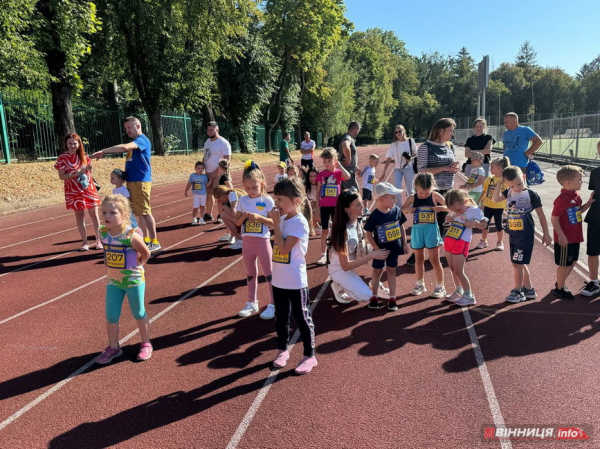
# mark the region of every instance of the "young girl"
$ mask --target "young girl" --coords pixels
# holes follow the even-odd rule
[[[220,159],[218,166],[218,186],[225,186],[231,189],[234,189],[230,175],[230,164],[229,160],[225,159]],[[219,209],[217,220],[218,224],[223,224],[223,221],[220,216],[220,205],[218,205]],[[223,240],[219,239],[219,241],[227,241],[231,238],[227,235],[227,239]]]
[[[221,217],[226,227],[230,230],[230,234],[226,234],[217,240],[221,242],[227,241],[231,249],[237,250],[242,249],[242,238],[240,226],[236,224],[236,219],[237,213],[236,208],[238,200],[241,196],[245,196],[246,192],[236,189],[231,189],[225,186],[219,186],[215,188],[213,195],[218,204],[221,208]]]
[[[476,304],[475,295],[472,293],[469,280],[464,272],[464,265],[468,255],[470,242],[472,237],[472,228],[486,229],[488,220],[483,216],[483,213],[465,190],[451,190],[446,193],[445,199],[447,208],[451,211],[446,217],[446,222],[451,223],[444,240],[444,247],[456,289],[454,293],[445,296],[445,300],[460,306],[469,306]]]
[[[460,188],[468,190],[470,195],[476,203],[478,203],[483,191],[483,185],[485,178],[485,171],[483,167],[484,155],[478,152],[471,152],[471,156],[470,156],[472,168],[468,178],[465,184]]]
[[[446,295],[443,270],[440,260],[439,249],[443,243],[439,230],[436,213],[446,211],[445,202],[441,194],[434,191],[437,187],[433,173],[419,173],[414,180],[415,194],[409,196],[402,207],[403,213],[413,213],[413,225],[411,231],[411,247],[414,251],[415,257],[415,269],[417,277],[417,283],[409,294],[420,295],[428,291],[424,281],[424,259],[425,247],[429,253],[429,259],[434,269],[436,284],[430,297],[441,298]]]
[[[95,360],[100,364],[106,364],[123,354],[119,344],[119,321],[123,299],[126,294],[132,314],[137,321],[141,339],[141,345],[137,359],[141,361],[151,358],[153,348],[150,342],[149,320],[144,307],[145,279],[143,266],[150,256],[150,251],[143,241],[141,229],[131,227],[129,220],[131,210],[128,199],[121,195],[108,195],[103,201],[101,207],[103,224],[99,229],[104,249],[104,262],[108,269],[108,284],[106,288],[106,314],[109,345]]]
[[[195,173],[191,174],[190,176],[184,192],[186,198],[191,187],[192,188],[193,200],[192,218],[191,225],[204,225],[206,224],[203,218],[206,211],[207,191],[207,187],[211,186],[212,181],[204,172],[204,164],[199,160],[195,165]],[[197,217],[199,210],[200,212],[200,218]]]
[[[308,168],[306,172],[304,179],[304,183],[306,192],[306,196],[308,200],[311,207],[313,220],[313,227],[316,232],[321,232],[320,219],[320,212],[318,207],[317,209],[317,199],[318,193],[316,180],[319,172],[315,166]]]
[[[332,148],[325,148],[321,154],[321,158],[325,167],[317,176],[316,180],[317,184],[317,206],[320,210],[321,224],[322,228],[321,241],[321,250],[322,254],[320,258],[317,262],[318,266],[327,264],[326,242],[329,234],[329,219],[333,218],[336,202],[340,192],[340,185],[342,181],[350,179],[351,175],[339,164],[337,152]]]
[[[115,186],[112,191],[112,194],[118,194],[122,195],[130,201],[130,194],[128,189],[123,184],[126,180],[126,173],[120,169],[116,168],[111,173],[110,180],[111,184]],[[132,228],[138,228],[137,222],[135,216],[132,211],[130,215],[130,224]]]
[[[289,165],[286,170],[286,173],[288,178],[299,177],[299,172],[297,167],[293,165]]]
[[[245,167],[242,178],[244,187],[248,195],[240,197],[237,203],[236,225],[241,226],[242,244],[242,253],[247,274],[248,300],[238,314],[239,317],[245,318],[258,311],[257,286],[257,260],[259,260],[268,285],[270,301],[265,310],[260,314],[260,318],[266,320],[274,318],[275,314],[271,281],[272,275],[272,253],[269,226],[273,226],[272,220],[268,218],[268,213],[275,207],[272,199],[267,193],[265,176],[259,166],[252,161],[247,161]]]
[[[289,340],[289,329],[290,311],[292,311],[303,342],[304,351],[302,359],[295,370],[297,374],[307,374],[318,364],[314,355],[315,341],[314,325],[311,315],[305,256],[308,248],[308,224],[300,212],[300,207],[305,197],[304,187],[298,178],[281,180],[274,188],[275,209],[268,213],[273,222],[275,239],[275,245],[273,249],[273,276],[272,280],[275,308],[275,324],[277,335],[277,342],[279,351],[273,363],[276,369],[284,367],[289,359],[289,352],[287,348]]]
[[[493,202],[493,196],[495,188],[498,183],[502,183],[502,171],[510,165],[507,157],[496,158],[491,161],[490,169],[491,175],[485,181],[483,187],[483,194],[479,200],[479,204],[484,206],[483,212],[485,217],[490,221],[493,216],[497,234],[497,244],[495,249],[499,251],[504,251],[503,237],[504,233],[502,222],[503,212],[506,207],[506,199],[499,202]],[[487,239],[490,222],[488,220],[488,227],[482,231],[482,237],[476,248],[482,249],[488,247],[488,243]]]

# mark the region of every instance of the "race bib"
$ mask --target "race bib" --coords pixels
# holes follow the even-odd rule
[[[582,222],[582,217],[581,210],[580,206],[573,206],[575,207],[568,208],[567,211],[567,216],[570,224],[577,224]]]
[[[104,245],[105,255],[105,264],[108,268],[121,269],[125,269],[125,261],[126,247],[122,246]]]
[[[286,264],[290,264],[290,256],[291,252],[287,254],[284,255],[279,252],[278,247],[274,244],[273,251],[272,261],[276,263]]]
[[[413,216],[413,224],[431,224],[435,223],[436,219],[436,214],[432,209],[428,208],[417,208]]]
[[[246,220],[244,223],[244,233],[249,234],[263,234],[264,232],[263,223],[259,221],[254,221]]]
[[[466,182],[467,185],[471,185],[475,183],[477,181],[478,177],[479,176],[475,174],[471,174],[467,181]]]
[[[374,184],[375,182],[375,178],[376,180],[375,176],[371,175],[369,175],[367,179],[367,183],[370,184]]]
[[[322,187],[321,197],[324,198],[337,198],[338,194],[338,185],[336,184],[324,184]]]
[[[509,214],[508,217],[508,229],[512,231],[523,231],[524,229],[524,218],[523,214]]]
[[[394,222],[381,225],[377,226],[377,233],[379,242],[383,243],[396,241],[402,237],[401,229],[400,225],[398,221]]]
[[[193,184],[192,188],[193,192],[199,192],[203,191],[203,183],[199,181],[194,181]]]
[[[458,222],[454,221],[449,228],[446,233],[446,237],[449,237],[456,240],[459,240],[463,234],[466,228],[463,224]]]

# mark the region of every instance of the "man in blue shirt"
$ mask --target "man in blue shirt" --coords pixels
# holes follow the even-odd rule
[[[520,167],[523,173],[527,173],[527,165],[531,156],[542,146],[543,141],[530,127],[518,125],[518,115],[512,111],[504,115],[504,123],[506,130],[503,135],[504,155],[510,159],[511,165]],[[529,148],[529,142],[533,143]]]
[[[125,169],[127,182],[127,187],[130,192],[132,208],[134,213],[137,217],[139,225],[144,235],[144,240],[152,253],[162,249],[157,239],[156,224],[151,212],[150,196],[151,192],[152,173],[150,161],[151,157],[151,142],[142,132],[140,121],[136,117],[130,116],[125,119],[124,127],[127,134],[133,142],[113,146],[94,153],[91,157],[99,160],[106,154],[127,152]]]

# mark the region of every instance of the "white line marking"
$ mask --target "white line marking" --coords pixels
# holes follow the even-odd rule
[[[65,215],[61,215],[54,217],[44,219],[31,222],[24,223],[17,225],[5,228],[0,228],[0,231],[5,231],[21,227],[40,223],[46,221],[53,220],[72,215],[70,214],[63,214]]]
[[[279,370],[273,370],[266,379],[264,384],[239,425],[227,446],[227,449],[235,449],[243,437],[249,427],[251,422],[276,379],[279,372]],[[323,284],[310,308],[311,312],[312,313],[323,295],[330,281],[328,277]],[[291,352],[300,335],[297,329],[288,345],[290,353]]]
[[[15,421],[21,416],[33,408],[66,385],[72,380],[84,372],[94,364],[96,357],[94,358],[48,390],[0,423],[0,430],[2,430]],[[241,261],[243,257],[238,258],[214,275],[190,291],[149,320],[152,323],[203,287]],[[121,346],[140,331],[135,329],[118,342]]]

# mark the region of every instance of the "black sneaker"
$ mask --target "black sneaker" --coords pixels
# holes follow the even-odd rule
[[[600,285],[592,281],[591,281],[586,284],[586,286],[581,290],[580,294],[584,296],[590,297],[600,293]]]
[[[413,252],[409,257],[406,262],[406,265],[410,266],[414,266],[415,264],[415,253]]]
[[[369,303],[368,308],[373,309],[379,309],[379,299],[376,297],[372,297]]]
[[[206,222],[213,221],[214,219],[212,215],[207,213],[205,213],[204,217],[203,217]]]
[[[555,294],[555,295],[562,299],[567,300],[574,300],[575,297],[571,292],[564,288],[560,289],[556,288],[551,291]]]
[[[398,307],[395,299],[391,298],[388,302],[387,309],[390,311],[397,311],[398,309]]]

